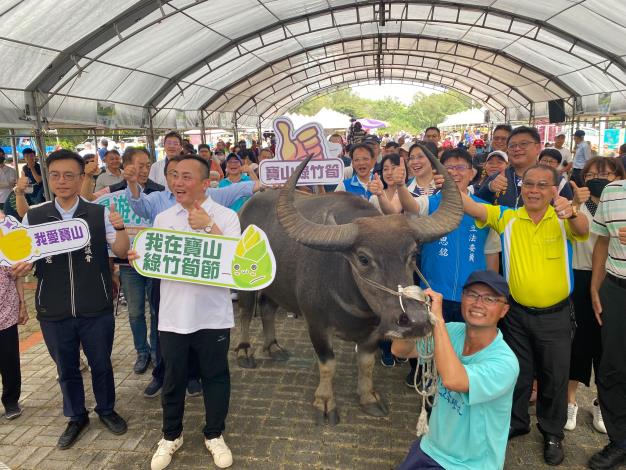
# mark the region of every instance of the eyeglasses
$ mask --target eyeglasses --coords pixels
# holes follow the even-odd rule
[[[492,141],[505,141],[509,138],[506,136],[494,136],[492,139]]]
[[[422,155],[413,155],[415,156],[410,156],[408,160],[411,161],[415,161],[423,159],[426,159],[426,156]]]
[[[513,150],[519,147],[522,150],[526,150],[531,144],[535,144],[535,142],[531,141],[521,141],[523,142],[515,143],[510,143],[506,146],[508,150]]]
[[[458,172],[464,171],[468,169],[468,167],[464,165],[451,165],[447,166],[443,166],[445,167],[447,171],[460,171]]]
[[[599,178],[602,179],[606,179],[610,176],[615,176],[615,172],[603,172],[601,173],[587,173],[584,175],[584,179],[587,180]]]
[[[478,294],[477,292],[469,290],[463,291],[463,295],[474,303],[477,303],[480,299],[486,306],[493,306],[498,303],[502,303],[506,304],[507,302],[495,296],[483,294]]]
[[[543,181],[536,183],[529,181],[523,181],[522,183],[522,187],[528,189],[534,189],[536,188],[543,191],[555,186],[556,185],[546,182]]]
[[[66,181],[73,181],[78,177],[85,173],[72,173],[68,172],[64,173],[54,172],[50,172],[48,176],[51,181],[57,181],[62,179]]]

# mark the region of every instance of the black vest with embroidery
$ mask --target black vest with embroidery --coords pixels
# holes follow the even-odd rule
[[[90,242],[86,247],[69,253],[52,256],[39,260],[35,264],[35,274],[38,280],[35,301],[38,320],[57,321],[73,317],[94,317],[105,314],[112,314],[113,309],[111,276],[104,221],[104,206],[90,203],[80,199],[73,217],[85,220],[90,228]],[[28,224],[32,226],[62,219],[53,202],[48,202],[30,209],[27,214]]]

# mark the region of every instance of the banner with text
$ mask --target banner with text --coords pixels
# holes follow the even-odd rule
[[[312,122],[296,130],[291,120],[285,116],[276,118],[273,125],[276,136],[276,153],[275,158],[261,161],[259,165],[259,178],[262,184],[269,185],[284,184],[302,160],[313,153],[313,158],[303,172],[297,185],[314,185],[337,184],[343,180],[344,163],[339,157],[341,146],[327,142],[323,129],[318,123]]]
[[[275,276],[276,262],[266,235],[260,228],[250,224],[240,238],[235,238],[191,232],[182,232],[165,229],[150,228],[138,232],[133,243],[133,248],[140,256],[133,264],[137,272],[145,276],[169,280],[195,283],[241,290],[259,290],[271,284]]]
[[[123,218],[125,227],[131,242],[138,231],[152,226],[150,220],[141,217],[134,213],[126,196],[125,190],[121,190],[115,192],[103,195],[96,199],[94,203],[105,206],[110,209],[111,202],[113,202],[116,210]]]
[[[64,221],[56,221],[25,228],[18,220],[10,215],[0,221],[0,265],[9,266],[21,261],[30,262],[51,256],[74,251],[82,248],[88,245],[90,241],[90,234],[88,224],[82,219],[72,219]]]

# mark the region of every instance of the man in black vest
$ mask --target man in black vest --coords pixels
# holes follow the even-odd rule
[[[35,262],[38,283],[35,297],[37,316],[46,345],[57,367],[63,399],[63,412],[70,420],[57,445],[61,450],[71,447],[89,421],[79,363],[79,348],[81,343],[91,369],[93,390],[97,404],[95,410],[106,427],[114,434],[124,434],[128,424],[114,411],[115,393],[111,356],[114,334],[114,324],[111,275],[107,245],[116,256],[125,257],[130,244],[121,216],[112,205],[110,213],[105,207],[87,202],[78,196],[84,177],[84,162],[80,156],[68,150],[61,150],[51,154],[46,161],[49,172],[49,185],[56,199],[30,208],[23,220],[24,225],[32,226],[54,221],[81,218],[88,223],[91,239],[86,247],[69,253],[52,256]],[[18,263],[13,267],[15,275],[23,275],[33,266],[27,263]]]

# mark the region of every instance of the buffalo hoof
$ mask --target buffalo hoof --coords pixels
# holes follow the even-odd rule
[[[290,353],[275,341],[266,348],[267,353],[273,361],[280,362],[284,362],[288,361],[290,357]]]
[[[237,359],[237,363],[239,367],[248,369],[252,369],[256,368],[257,365],[255,360],[253,356],[238,356]]]
[[[363,405],[362,403],[361,407],[362,411],[371,416],[380,417],[384,417],[389,414],[389,410],[386,404],[381,400]]]
[[[317,426],[322,426],[327,424],[331,426],[335,426],[340,423],[340,419],[339,414],[337,408],[334,409],[326,413],[318,409],[314,409],[314,421]]]

